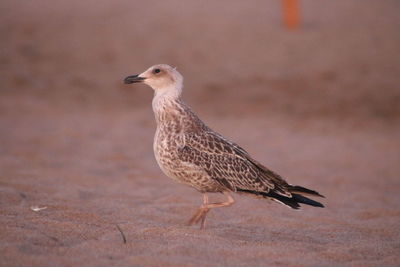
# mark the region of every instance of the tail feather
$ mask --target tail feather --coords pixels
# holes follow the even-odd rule
[[[300,207],[299,203],[296,199],[292,197],[292,198],[287,197],[277,194],[274,192],[270,192],[266,193],[262,192],[261,195],[265,198],[267,198],[273,200],[290,207],[290,208],[295,209],[300,209]]]
[[[304,204],[316,207],[320,207],[322,208],[325,206],[321,203],[316,201],[302,195],[303,194],[324,197],[316,191],[312,190],[299,186],[289,186],[289,190],[292,196],[288,197],[281,195],[272,191],[266,192],[260,192],[251,190],[237,189],[238,192],[246,193],[274,200],[290,207],[294,209],[300,209],[300,204]]]
[[[325,206],[321,203],[316,201],[301,195],[297,194],[292,194],[292,198],[295,199],[298,203],[302,203],[308,205],[316,207],[320,207],[322,208]]]

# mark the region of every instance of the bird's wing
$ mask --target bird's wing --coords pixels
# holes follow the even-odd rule
[[[199,133],[185,133],[184,144],[179,150],[178,153],[180,160],[193,164],[203,170],[213,179],[233,191],[242,190],[251,190],[261,192],[268,192],[272,190],[277,193],[286,196],[291,195],[287,188],[288,184],[279,176],[251,158],[247,152],[236,144],[226,139],[217,133],[210,131],[206,131]]]

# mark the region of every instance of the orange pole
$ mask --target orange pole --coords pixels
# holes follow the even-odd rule
[[[284,23],[288,29],[295,29],[299,27],[300,22],[299,5],[298,0],[283,0]]]

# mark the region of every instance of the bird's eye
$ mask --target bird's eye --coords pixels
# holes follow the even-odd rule
[[[153,73],[156,74],[160,73],[162,71],[158,68],[157,68],[153,70]]]

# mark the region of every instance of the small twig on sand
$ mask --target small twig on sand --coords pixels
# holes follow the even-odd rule
[[[125,235],[122,230],[118,224],[116,224],[116,226],[119,231],[120,232],[123,239],[123,243],[126,244],[127,241]]]

